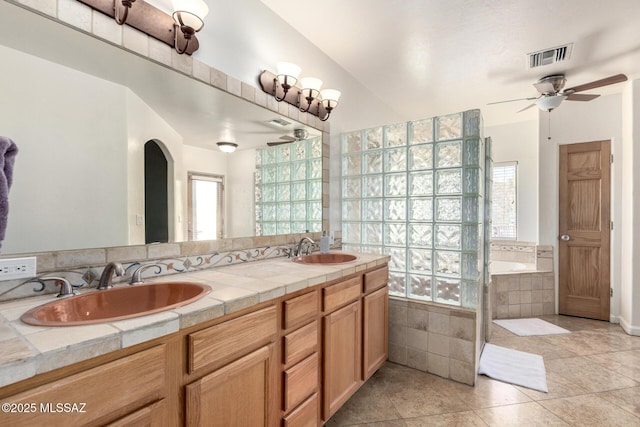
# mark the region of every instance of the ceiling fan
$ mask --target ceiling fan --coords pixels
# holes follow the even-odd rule
[[[550,111],[559,106],[563,100],[576,101],[589,101],[600,96],[593,94],[578,94],[580,92],[589,90],[626,81],[627,77],[623,74],[619,74],[563,90],[567,80],[563,74],[556,74],[544,77],[533,84],[539,93],[537,97],[530,97],[489,103],[488,105],[525,100],[535,100],[534,103],[518,111],[519,112],[523,111],[537,105],[541,110]]]
[[[308,131],[302,128],[298,128],[293,130],[293,136],[288,135],[284,135],[279,138],[283,141],[275,141],[267,142],[267,146],[276,146],[284,144],[288,144],[290,143],[307,139],[308,135]]]

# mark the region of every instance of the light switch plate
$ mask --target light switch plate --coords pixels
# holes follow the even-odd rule
[[[0,280],[9,280],[25,278],[31,278],[36,276],[36,257],[25,257],[23,258],[14,258],[0,259]]]

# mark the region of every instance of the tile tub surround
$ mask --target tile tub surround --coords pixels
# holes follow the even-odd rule
[[[46,372],[173,333],[185,328],[238,311],[283,295],[384,264],[389,261],[386,255],[358,254],[358,260],[345,264],[308,266],[296,263],[287,258],[278,258],[174,275],[165,275],[151,281],[168,281],[179,280],[200,282],[212,286],[212,292],[204,298],[186,306],[152,315],[103,324],[69,327],[39,327],[23,324],[18,318],[28,309],[55,300],[54,295],[45,295],[0,303],[0,387]],[[92,289],[80,292],[100,292]]]
[[[538,245],[532,242],[512,241],[508,241],[492,240],[490,246],[490,259],[493,261],[499,261],[516,262],[526,264],[534,264],[537,271],[553,271],[553,247],[546,245]]]
[[[491,276],[490,292],[492,312],[492,319],[521,318],[544,315],[551,315],[555,313],[554,272],[524,272],[509,274],[495,274]]]
[[[396,297],[389,297],[389,361],[473,386],[476,380],[478,354],[476,343],[477,338],[476,311],[427,302],[418,302]]]

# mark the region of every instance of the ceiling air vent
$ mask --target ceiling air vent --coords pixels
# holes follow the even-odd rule
[[[530,69],[563,61],[568,60],[571,54],[573,44],[571,43],[565,45],[527,54],[527,65]]]
[[[281,127],[285,127],[292,124],[292,123],[280,118],[276,118],[268,122],[270,124],[275,125]]]

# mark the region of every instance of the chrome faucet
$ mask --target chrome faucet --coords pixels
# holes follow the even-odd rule
[[[143,283],[142,278],[142,273],[146,270],[153,267],[157,267],[159,269],[157,273],[159,274],[162,270],[160,265],[158,264],[146,264],[148,265],[143,265],[137,268],[132,275],[130,283],[132,285],[140,284]]]
[[[126,273],[121,263],[111,262],[106,265],[99,280],[98,290],[103,290],[112,288],[113,286],[111,282],[114,272],[116,276],[122,276]]]
[[[73,288],[73,287],[67,279],[61,277],[50,276],[46,277],[42,277],[38,280],[54,280],[56,285],[60,286],[60,293],[56,296],[59,298],[69,297],[77,294],[76,293]]]
[[[293,254],[295,256],[299,256],[305,254],[307,255],[311,253],[311,246],[316,244],[315,243],[311,238],[305,236],[298,242],[294,249]],[[306,250],[303,254],[303,250],[306,242]]]

